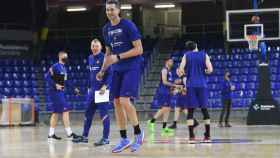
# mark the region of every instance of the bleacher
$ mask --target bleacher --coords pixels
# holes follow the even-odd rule
[[[34,98],[35,102],[35,103],[39,103],[39,95],[37,90],[38,86],[37,82],[38,80],[37,73],[41,73],[40,72],[38,65],[33,65],[32,60],[26,59],[17,59],[9,58],[7,59],[1,59],[0,62],[0,98],[11,98],[9,97],[20,98],[29,97]]]
[[[88,74],[87,63],[87,58],[90,52],[88,49],[89,47],[88,41],[79,42],[73,41],[64,43],[60,41],[55,41],[48,44],[39,62],[34,63],[31,59],[10,58],[0,59],[0,98],[19,97],[31,97],[35,99],[36,105],[44,105],[40,109],[45,111],[49,111],[51,106],[51,102],[48,96],[48,86],[44,80],[44,74],[48,71],[49,67],[57,61],[57,51],[67,47],[70,57],[70,64],[67,66],[69,79],[70,84],[80,88],[82,96],[75,96],[72,90],[67,91],[65,96],[74,110],[83,110],[85,107],[85,95],[87,91]],[[211,108],[221,108],[221,89],[220,84],[223,79],[224,71],[229,70],[232,75],[231,81],[235,84],[236,89],[233,93],[233,108],[247,108],[256,96],[258,84],[258,65],[257,54],[252,53],[246,48],[233,48],[230,53],[226,53],[223,48],[217,48],[213,49],[206,49],[206,52],[210,55],[214,68],[214,73],[208,77],[209,93],[209,104]],[[279,99],[280,95],[280,51],[275,43],[269,50],[270,58],[271,84],[273,97]],[[144,50],[142,72],[146,70],[150,59],[154,43],[150,40],[146,41],[144,39]],[[173,54],[173,58],[175,62],[175,66],[178,66],[183,53],[181,50]],[[155,100],[151,108],[159,108]],[[39,106],[36,107],[39,110]]]

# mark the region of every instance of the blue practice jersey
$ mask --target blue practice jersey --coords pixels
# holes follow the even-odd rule
[[[105,25],[103,29],[103,35],[105,43],[106,46],[110,48],[113,54],[118,54],[126,52],[134,48],[132,42],[141,39],[141,36],[137,28],[134,23],[130,21],[125,19],[121,19],[119,24],[112,26],[110,22]],[[120,71],[122,71],[134,69],[139,69],[141,64],[142,58],[141,56],[135,56],[137,57],[127,58],[129,59],[124,59],[113,65],[113,70]]]
[[[96,74],[100,71],[103,64],[104,59],[104,55],[101,51],[100,53],[94,56],[95,55],[91,55],[88,57],[88,61],[90,73],[89,78],[89,82],[88,86],[93,90],[99,90],[103,85],[107,85],[105,86],[110,87],[110,85],[112,78],[112,74],[110,68],[106,71],[104,77],[102,81],[98,81],[96,78]]]
[[[206,53],[202,51],[198,51],[200,52],[189,52],[185,53],[186,59],[186,63],[185,70],[187,79],[186,86],[189,87],[198,87],[207,88],[206,73],[205,75],[206,65]]]

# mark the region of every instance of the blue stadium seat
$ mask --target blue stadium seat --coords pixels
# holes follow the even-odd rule
[[[239,81],[245,82],[249,81],[247,79],[247,76],[245,75],[241,75],[239,79],[241,79]]]
[[[247,68],[242,68],[241,70],[242,74],[247,75],[249,73],[249,69]]]
[[[247,88],[245,89],[256,90],[256,84],[253,82],[247,84]]]
[[[11,73],[4,73],[4,80],[9,80],[11,77],[12,79],[11,74]]]
[[[12,92],[13,93],[11,88],[4,88],[4,95],[7,96],[11,96]]]
[[[15,80],[14,82],[14,86],[17,87],[22,87],[22,81],[20,80]]]
[[[271,67],[270,70],[272,74],[277,74],[278,72],[277,68],[275,67]]]
[[[251,67],[253,68],[249,68],[249,72],[252,74],[258,74],[258,69],[255,67]]]
[[[6,80],[6,86],[9,87],[13,87],[14,86],[14,82],[11,80]]]
[[[0,87],[0,95],[3,95],[4,93],[4,88],[2,87]]]

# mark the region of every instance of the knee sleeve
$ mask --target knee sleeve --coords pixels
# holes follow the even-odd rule
[[[206,108],[202,108],[204,109],[201,109],[203,116],[204,121],[205,120],[209,119],[210,121],[210,116],[207,109]]]
[[[188,111],[187,120],[193,119],[194,109],[193,108],[189,108]]]
[[[188,127],[189,126],[193,126],[194,124],[194,120],[192,119],[188,119],[187,122]]]

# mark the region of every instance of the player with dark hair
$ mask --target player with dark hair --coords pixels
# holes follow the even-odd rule
[[[189,130],[189,143],[196,143],[194,131],[194,121],[193,116],[195,108],[200,108],[202,112],[204,121],[205,121],[205,125],[204,142],[211,142],[210,135],[210,117],[207,109],[208,103],[208,91],[207,87],[206,74],[210,74],[214,71],[208,55],[203,51],[199,51],[195,42],[189,41],[186,44],[186,48],[188,52],[183,56],[180,66],[181,73],[185,73],[187,78],[186,86],[187,90],[187,96],[189,100],[187,105],[188,109],[187,123]]]
[[[188,101],[186,86],[186,81],[187,79],[185,75],[181,73],[179,68],[177,68],[176,71],[176,76],[177,76],[174,82],[176,85],[180,85],[183,87],[178,88],[174,88],[174,90],[176,94],[177,95],[175,108],[174,113],[174,119],[173,124],[168,127],[171,129],[176,129],[177,127],[177,123],[179,119],[181,111],[183,111],[183,113],[187,115],[188,113],[187,107]],[[198,121],[194,118],[194,127],[195,127],[199,125]]]
[[[126,19],[120,18],[120,5],[119,1],[115,0],[108,0],[106,3],[106,14],[109,20],[109,21],[103,28],[103,35],[105,43],[106,49],[106,53],[103,65],[100,71],[97,75],[97,79],[101,80],[103,77],[105,72],[109,66],[113,64],[112,68],[113,68],[112,86],[111,90],[114,101],[115,112],[116,120],[120,130],[121,140],[112,150],[113,153],[121,152],[130,146],[131,152],[134,152],[138,150],[142,144],[144,140],[144,132],[140,128],[137,114],[135,108],[132,103],[138,96],[138,89],[140,78],[140,68],[142,59],[143,49],[141,40],[141,36],[137,28],[134,23]],[[133,125],[134,131],[135,139],[132,145],[127,137],[127,126],[126,128],[127,121],[127,117]]]
[[[235,88],[231,82],[230,81],[230,72],[228,71],[226,71],[224,75],[224,81],[222,83],[222,90],[221,95],[222,93],[222,98],[223,108],[220,115],[219,123],[219,127],[223,127],[223,122],[224,114],[226,111],[225,122],[225,127],[231,127],[231,125],[229,123],[229,118],[231,109],[232,99],[231,92],[235,90]]]
[[[171,109],[170,105],[171,107],[170,99],[171,101],[171,93],[172,88],[181,88],[184,86],[174,84],[173,82],[171,69],[173,65],[173,60],[170,58],[165,61],[165,65],[163,69],[161,71],[161,78],[158,90],[158,102],[161,107],[157,112],[152,118],[152,119],[148,121],[148,126],[151,132],[154,132],[155,128],[155,122],[159,117],[163,116],[163,119],[162,134],[167,133],[173,132],[173,130],[167,127],[167,123],[169,115]]]

